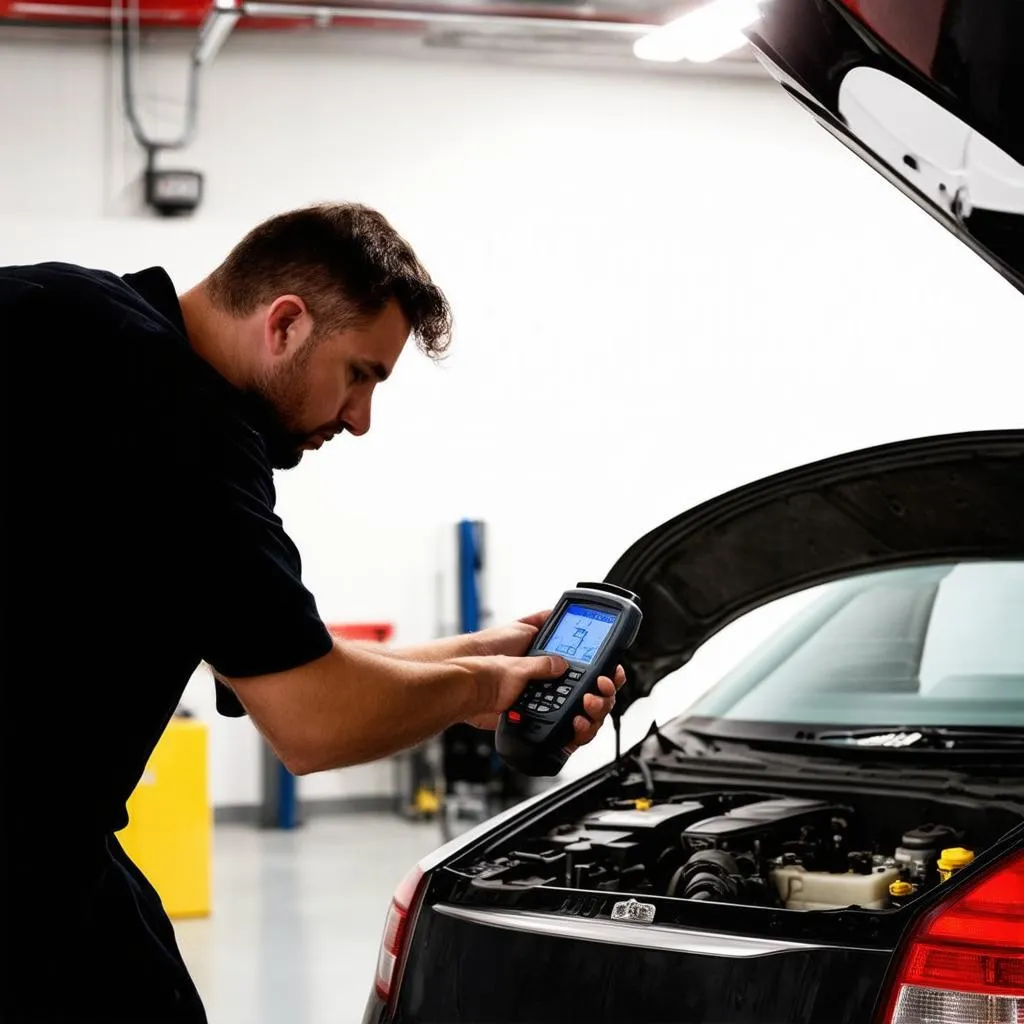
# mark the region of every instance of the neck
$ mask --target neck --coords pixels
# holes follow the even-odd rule
[[[245,388],[251,376],[246,360],[246,354],[237,320],[212,304],[204,283],[200,283],[179,297],[180,304],[190,345],[195,352],[236,388]]]

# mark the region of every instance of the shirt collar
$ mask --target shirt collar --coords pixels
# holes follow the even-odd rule
[[[138,272],[124,275],[122,280],[138,293],[158,312],[163,315],[181,335],[187,338],[187,330],[175,287],[170,277],[162,267],[151,267]]]

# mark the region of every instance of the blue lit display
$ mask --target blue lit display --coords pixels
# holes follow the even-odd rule
[[[616,614],[578,604],[570,604],[565,610],[548,639],[544,648],[546,652],[558,654],[573,661],[587,664],[591,663],[617,620]]]

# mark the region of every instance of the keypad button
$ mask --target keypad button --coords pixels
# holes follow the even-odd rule
[[[566,696],[559,696],[556,700],[556,706],[560,707],[564,704],[566,700]]]
[[[574,681],[577,681],[581,679],[583,675],[583,672],[579,670],[570,670],[568,674],[568,678]]]
[[[561,685],[557,687],[557,694],[568,695],[571,691],[572,687],[565,685]]]
[[[534,703],[529,703],[527,706],[529,711],[537,711],[539,706],[538,704]]]
[[[551,706],[542,704],[541,705],[537,705],[535,709],[537,713],[545,714],[550,712],[554,709]]]

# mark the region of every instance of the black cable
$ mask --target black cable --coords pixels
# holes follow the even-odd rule
[[[643,779],[647,797],[653,800],[655,793],[655,786],[651,769],[640,755],[634,753],[630,758],[639,768]],[[614,704],[611,713],[615,739],[615,763],[621,775],[623,770],[621,748],[621,711],[617,712]]]
[[[655,790],[653,776],[650,768],[641,756],[634,754],[631,758],[638,766],[644,781],[647,797],[653,800],[655,795]]]
[[[151,170],[156,151],[179,150],[188,146],[195,134],[198,108],[198,85],[200,65],[193,55],[190,61],[186,86],[185,113],[184,125],[181,132],[176,138],[157,140],[148,135],[142,125],[137,111],[134,72],[140,49],[139,0],[130,0],[126,9],[123,4],[119,5],[121,13],[125,14],[120,30],[122,73],[122,97],[125,115],[133,135],[138,143],[147,153],[147,163]]]

